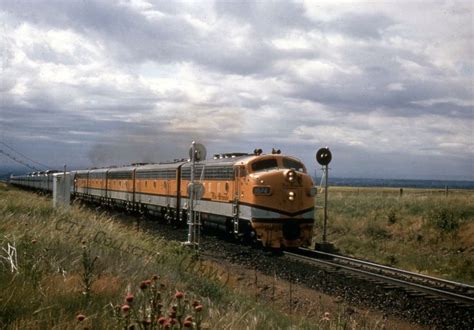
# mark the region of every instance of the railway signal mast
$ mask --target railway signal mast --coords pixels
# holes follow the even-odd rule
[[[330,246],[330,243],[327,242],[327,217],[328,219],[327,211],[328,189],[328,174],[329,170],[328,166],[332,159],[332,154],[328,147],[324,147],[326,148],[321,148],[317,151],[316,156],[317,161],[322,167],[324,178],[324,209],[323,226],[322,247]]]
[[[195,182],[195,163],[206,159],[206,148],[201,144],[197,143],[193,141],[189,151],[190,160],[192,165],[191,167],[190,180],[191,181],[188,185],[187,190],[189,198],[188,207],[188,241],[184,244],[198,248],[199,244],[200,230],[200,220],[197,215],[194,209],[195,204],[195,200],[198,200],[202,198],[204,194],[204,188],[203,184],[199,182]]]

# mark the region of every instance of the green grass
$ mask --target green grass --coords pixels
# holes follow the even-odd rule
[[[17,253],[16,270],[12,271],[10,262],[0,257],[0,329],[81,329],[85,327],[97,329],[116,329],[126,321],[120,311],[116,314],[115,306],[121,306],[128,291],[140,296],[139,283],[156,275],[160,276],[159,283],[164,284],[160,296],[164,313],[169,306],[177,303],[174,295],[177,290],[185,292],[185,300],[199,300],[204,305],[202,328],[215,329],[294,329],[341,328],[356,321],[341,311],[340,315],[334,314],[330,321],[320,319],[325,310],[323,305],[313,318],[289,315],[265,302],[255,302],[255,296],[248,297],[223,284],[224,273],[208,264],[208,271],[203,271],[204,267],[189,267],[192,257],[191,252],[176,242],[169,241],[115,221],[105,214],[99,214],[74,204],[69,210],[53,210],[50,198],[23,191],[0,184],[0,256],[5,257],[8,245],[15,246]],[[367,328],[377,328],[378,322],[359,315],[357,322]],[[75,317],[80,313],[87,318],[79,324]],[[139,315],[145,311],[144,305],[134,307]],[[191,307],[187,313],[194,315]],[[135,328],[143,328],[139,323]]]
[[[382,188],[364,188],[330,187],[329,194],[328,234],[330,240],[343,253],[410,270],[474,284],[474,191],[451,190],[447,196],[440,190],[405,189],[401,197],[398,189]],[[321,240],[322,211],[317,214],[317,225],[315,229],[316,240]],[[321,194],[316,200],[317,205],[322,205],[323,198]]]

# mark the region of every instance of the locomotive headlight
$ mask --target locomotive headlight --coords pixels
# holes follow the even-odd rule
[[[271,188],[267,186],[255,186],[253,189],[253,194],[256,195],[271,195]]]
[[[295,193],[292,191],[291,190],[288,194],[288,198],[291,202],[292,201],[295,199]]]
[[[294,182],[296,179],[296,172],[292,169],[286,172],[286,179],[290,182]]]

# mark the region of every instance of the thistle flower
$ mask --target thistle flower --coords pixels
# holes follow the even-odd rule
[[[78,314],[76,317],[77,321],[82,322],[86,317],[86,316],[82,314]]]
[[[185,329],[186,328],[191,328],[193,326],[193,322],[188,320],[186,321],[185,321],[183,325]]]
[[[162,325],[166,322],[166,318],[165,317],[161,317],[158,319],[158,323],[161,325]]]
[[[178,299],[182,299],[184,297],[184,293],[179,291],[177,291],[175,295],[176,298]]]
[[[197,312],[201,312],[203,307],[202,305],[199,305],[195,306],[196,313]]]
[[[192,316],[187,316],[185,319],[185,321],[191,321],[192,323],[193,319]]]
[[[330,314],[329,312],[325,312],[323,317],[322,320],[323,321],[330,321]]]
[[[121,308],[124,313],[126,313],[130,310],[130,306],[128,304],[124,304]]]
[[[139,286],[141,290],[144,290],[148,288],[148,283],[147,285],[146,281],[142,281]]]
[[[131,294],[127,294],[126,298],[124,299],[129,303],[133,302],[134,298],[135,297]]]
[[[192,306],[195,307],[200,304],[199,301],[195,300],[194,302],[193,300]]]
[[[34,238],[31,242],[32,244],[36,244],[37,242],[36,238],[35,240]]]

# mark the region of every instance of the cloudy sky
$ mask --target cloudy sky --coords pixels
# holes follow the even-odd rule
[[[206,145],[209,153],[252,150],[257,146],[266,151],[274,147],[302,159],[313,172],[315,167],[314,154],[320,146],[329,146],[333,152],[332,175],[347,177],[461,179],[474,180],[473,108],[474,40],[474,6],[471,1],[373,1],[369,2],[335,1],[251,1],[181,2],[136,0],[132,1],[42,1],[0,0],[0,140],[33,159],[54,166],[66,163],[75,167],[126,163],[133,161],[162,161],[186,156],[188,145],[194,139]],[[14,164],[0,154],[0,165]]]

